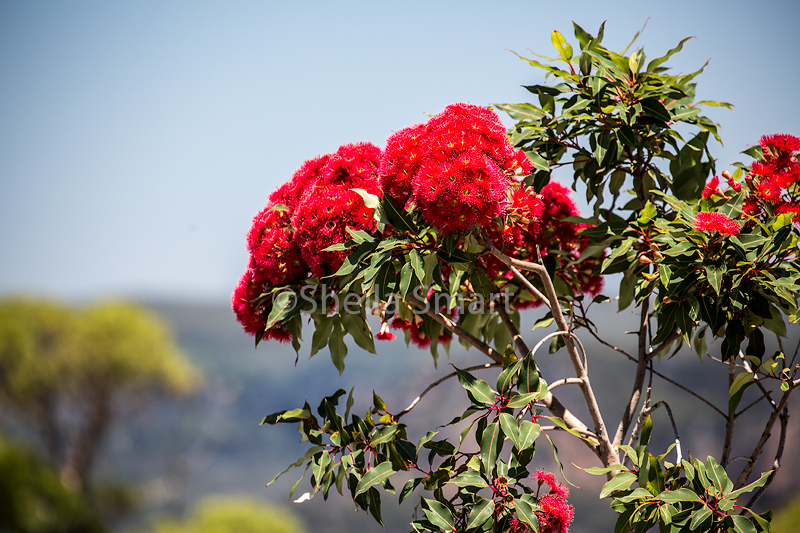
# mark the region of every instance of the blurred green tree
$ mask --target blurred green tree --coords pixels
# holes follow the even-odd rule
[[[7,531],[19,533],[103,533],[106,529],[84,499],[64,487],[57,474],[32,453],[21,448],[0,440],[0,531]]]
[[[77,310],[52,302],[20,298],[0,300],[0,400],[12,410],[21,424],[28,427],[38,436],[49,459],[59,469],[62,481],[77,491],[87,491],[92,469],[110,428],[118,415],[120,406],[143,401],[161,394],[180,394],[190,392],[197,383],[197,373],[179,350],[168,329],[159,318],[142,308],[128,303],[108,302]]]
[[[177,521],[173,519],[162,519],[156,523],[149,533],[301,533],[304,529],[299,519],[288,510],[266,504],[245,496],[226,496],[224,497],[210,497],[203,500],[195,508],[192,514],[183,521]]]

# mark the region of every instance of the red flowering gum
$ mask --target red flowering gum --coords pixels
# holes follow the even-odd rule
[[[254,217],[252,226],[247,236],[248,248],[251,253],[250,267],[258,271],[260,276],[273,286],[282,285],[299,281],[307,276],[308,268],[306,264],[302,259],[299,248],[293,240],[293,233],[288,220],[288,211],[273,210],[269,205]]]
[[[792,221],[796,224],[800,223],[800,204],[796,203],[788,202],[783,202],[775,207],[774,212],[777,215],[790,213],[792,216]]]
[[[706,185],[702,193],[702,198],[708,198],[714,195],[722,196],[723,194],[719,187],[719,181],[720,181],[718,176],[714,176]]]
[[[796,151],[800,150],[800,138],[790,134],[771,134],[771,135],[763,135],[759,141],[760,146],[765,149],[769,149],[771,148],[783,151]]]
[[[405,206],[410,199],[415,201],[425,219],[445,234],[465,232],[475,226],[486,227],[503,212],[510,183],[510,176],[519,169],[528,173],[533,167],[523,152],[516,151],[510,143],[499,117],[491,109],[466,103],[450,104],[426,123],[412,126],[399,131],[390,137],[381,164],[381,184],[385,192],[395,198],[400,206]]]
[[[272,305],[257,301],[264,291],[264,280],[259,278],[258,272],[249,268],[240,279],[232,295],[231,304],[238,322],[242,325],[245,332],[253,336],[262,334],[262,340],[277,340],[281,342],[287,342],[291,340],[291,334],[279,325],[269,329],[265,329],[268,316]]]
[[[266,318],[263,314],[265,308],[256,304],[255,301],[263,292],[263,282],[259,282],[253,269],[248,269],[241,277],[232,295],[231,302],[232,308],[236,316],[237,320],[243,327],[247,334],[254,335],[264,330],[266,323]]]
[[[552,233],[548,236],[543,233],[544,241],[540,243],[543,249],[553,246],[550,240],[554,235],[559,241],[567,243],[574,241],[577,235],[577,228],[574,223],[566,222],[560,220],[570,216],[576,216],[580,213],[571,195],[571,189],[555,181],[551,181],[541,191],[545,208],[542,214],[541,227],[550,229]]]
[[[292,217],[294,233],[302,258],[309,266],[313,276],[323,276],[332,274],[337,271],[348,254],[348,251],[323,251],[326,247],[347,241],[349,237],[346,229],[373,231],[375,226],[372,210],[366,207],[362,198],[359,194],[351,190],[349,185],[331,185],[312,188],[308,191]],[[374,185],[367,191],[373,193],[378,191]]]
[[[569,528],[574,516],[574,508],[561,496],[554,494],[549,494],[542,497],[539,501],[541,508],[536,514],[539,520],[539,533],[568,533]]]
[[[542,196],[535,193],[533,189],[523,186],[514,188],[506,212],[508,222],[503,235],[503,241],[513,245],[531,249],[535,247],[537,237],[539,232],[540,224],[545,208]]]
[[[693,226],[695,230],[708,233],[715,231],[724,235],[738,235],[740,228],[739,224],[723,213],[715,212],[699,212],[696,216]]]
[[[318,181],[320,172],[330,158],[330,153],[307,160],[303,163],[299,169],[295,172],[290,180],[281,186],[269,196],[270,205],[279,204],[283,204],[287,206],[290,212],[295,211],[305,192]]]
[[[381,149],[371,143],[343,144],[327,161],[319,172],[319,182],[327,184],[346,184],[351,188],[363,188],[367,187],[374,188],[379,169],[381,154]]]
[[[426,130],[426,124],[422,123],[404,128],[392,134],[387,140],[387,146],[383,153],[380,164],[380,182],[382,190],[396,200],[400,207],[404,207],[410,198],[411,192],[411,182],[417,171],[422,160],[423,154],[422,143],[424,139]]]
[[[430,158],[422,165],[413,184],[413,193],[418,206],[425,219],[446,234],[467,232],[472,226],[485,226],[501,215],[509,182],[508,178],[489,157],[480,154],[464,153],[454,160],[446,160],[440,161]]]

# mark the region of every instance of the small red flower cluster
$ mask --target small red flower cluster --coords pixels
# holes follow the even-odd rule
[[[765,213],[764,204],[769,204],[773,213],[777,214],[786,213],[794,213],[794,222],[800,222],[800,198],[798,198],[796,185],[800,179],[800,163],[797,158],[797,151],[800,151],[800,138],[787,134],[763,135],[759,142],[763,152],[764,159],[753,162],[748,179],[752,181],[752,187],[755,191],[745,201],[743,208],[745,214],[753,217],[762,218]]]
[[[431,346],[432,341],[431,337],[426,334],[422,329],[423,321],[419,315],[414,314],[411,320],[405,320],[398,317],[394,318],[391,323],[391,329],[408,331],[410,335],[410,342],[421,349],[426,349]],[[438,344],[446,344],[452,340],[452,333],[446,329],[441,329],[438,338]],[[380,331],[384,331],[383,324]],[[393,334],[386,332],[390,335],[394,338]]]
[[[715,231],[723,235],[738,235],[740,227],[737,222],[721,212],[708,212],[702,211],[696,214],[693,226],[695,230],[708,233]]]
[[[574,516],[574,508],[567,503],[568,489],[562,484],[556,482],[553,474],[539,470],[532,478],[539,483],[539,491],[545,483],[549,488],[549,492],[541,497],[537,494],[541,508],[536,514],[539,520],[539,533],[567,533]]]
[[[551,181],[542,190],[540,195],[535,195],[530,188],[521,188],[512,192],[510,205],[507,212],[510,223],[506,224],[502,240],[510,245],[506,252],[510,257],[537,262],[536,251],[537,245],[543,255],[548,255],[548,249],[557,260],[556,274],[573,287],[575,291],[597,295],[602,290],[603,282],[602,276],[593,274],[602,258],[588,258],[578,265],[570,266],[569,263],[579,257],[588,244],[588,238],[579,236],[578,232],[588,226],[562,220],[565,218],[579,215],[579,211],[571,195],[571,189],[555,181]],[[491,255],[483,259],[483,265],[489,276],[494,278],[505,273],[508,268]],[[545,302],[535,299],[516,301],[515,308],[522,309],[541,306]],[[521,228],[513,224],[514,218],[523,222],[530,220],[526,227]]]
[[[394,198],[403,208],[410,199],[415,202],[425,219],[444,234],[462,233],[475,226],[484,227],[501,215],[506,204],[511,175],[518,169],[528,174],[533,167],[523,152],[516,151],[509,142],[504,127],[495,113],[487,108],[465,103],[450,104],[426,123],[414,125],[398,131],[389,137],[381,163],[380,176],[382,189]]]
[[[574,508],[567,503],[568,489],[563,485],[555,481],[555,476],[551,473],[540,470],[533,475],[533,480],[538,482],[537,497],[542,508],[534,512],[538,519],[539,533],[567,533],[574,516]],[[508,532],[513,533],[530,533],[530,528],[515,516],[511,516],[508,521]],[[548,485],[549,491],[546,495],[540,496],[541,489],[543,484]],[[502,495],[504,486],[500,485],[498,492]],[[502,478],[503,483],[506,478]],[[502,508],[498,509],[502,512]]]
[[[333,274],[341,265],[348,252],[323,252],[326,247],[348,240],[347,228],[372,231],[375,226],[372,210],[366,207],[362,198],[351,189],[360,188],[374,194],[379,193],[378,174],[381,151],[377,146],[368,143],[342,145],[335,153],[321,156],[306,161],[290,180],[270,195],[267,205],[255,216],[247,238],[250,261],[232,296],[232,306],[237,318],[248,334],[255,335],[262,333],[264,339],[290,340],[290,334],[278,326],[265,331],[267,317],[271,308],[271,298],[259,298],[269,288],[295,283],[311,275],[320,276]]]

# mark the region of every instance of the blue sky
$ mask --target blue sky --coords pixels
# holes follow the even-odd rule
[[[712,59],[699,81],[698,98],[733,102],[737,111],[710,110],[708,114],[721,124],[725,147],[713,150],[722,170],[763,133],[784,132],[800,134],[796,29],[800,5],[790,0],[761,3],[692,1],[654,2],[351,2],[1,2],[0,11],[0,294],[24,292],[75,299],[117,295],[225,301],[247,261],[244,234],[268,195],[306,159],[349,142],[370,141],[382,146],[390,133],[460,100],[479,104],[526,101],[528,93],[519,86],[542,81],[542,75],[506,50],[552,54],[550,31],[557,28],[572,41],[572,19],[592,33],[606,19],[606,44],[620,50],[650,18],[639,43],[651,58],[662,54],[685,36],[696,36],[672,64],[685,73]]]

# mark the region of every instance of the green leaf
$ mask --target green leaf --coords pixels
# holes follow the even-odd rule
[[[389,442],[394,440],[396,434],[405,427],[401,424],[392,424],[387,426],[386,426],[375,432],[370,440],[370,445],[375,446]]]
[[[332,360],[340,375],[343,373],[345,367],[344,362],[348,350],[344,340],[345,332],[341,323],[336,323],[329,339],[329,348]]]
[[[732,531],[739,533],[757,533],[757,530],[754,524],[747,518],[741,515],[733,515],[729,517],[732,519],[733,525]]]
[[[604,484],[599,495],[599,499],[603,499],[615,491],[628,489],[632,483],[636,480],[637,476],[631,472],[623,471],[614,476],[615,477]]]
[[[513,504],[517,512],[517,518],[524,522],[535,532],[539,531],[539,521],[534,509],[528,502],[521,499],[520,497],[514,500]]]
[[[495,401],[495,395],[488,383],[473,376],[469,373],[456,368],[459,381],[466,390],[468,390],[477,401],[486,405],[494,405]]]
[[[364,316],[360,314],[346,313],[343,317],[342,322],[346,330],[354,339],[357,345],[366,351],[373,354],[376,354],[373,337],[369,325]]]
[[[707,505],[703,504],[701,508],[694,510],[691,515],[692,519],[690,525],[690,530],[694,531],[704,522],[712,515],[712,511]]]
[[[535,361],[532,355],[530,354],[523,357],[519,373],[517,388],[520,394],[534,393],[538,393],[539,387],[539,376]]]
[[[401,491],[399,498],[400,505],[416,488],[418,486],[423,482],[424,478],[414,478],[408,480],[404,485]]]
[[[390,461],[385,461],[367,471],[358,483],[354,494],[353,495],[354,498],[366,491],[375,484],[382,483],[391,476],[395,472]]]
[[[666,490],[660,493],[655,499],[668,503],[676,503],[682,501],[700,501],[699,497],[693,490],[686,488],[682,488],[675,490]]]
[[[532,393],[525,393],[516,395],[509,399],[505,406],[510,408],[515,409],[521,408],[538,399],[540,395],[539,392],[534,392]]]
[[[688,37],[681,40],[679,44],[674,48],[668,51],[667,54],[659,58],[653,60],[647,65],[646,71],[649,73],[653,72],[656,68],[667,61],[670,57],[676,53],[680,52],[686,42],[695,37]]]
[[[517,421],[511,414],[505,413],[500,413],[498,416],[499,421],[504,434],[509,438],[518,450],[522,451],[520,429]]]
[[[488,487],[487,483],[480,473],[472,470],[468,470],[446,482],[449,484],[453,484],[459,487]]]
[[[491,499],[485,499],[481,497],[477,497],[477,500],[470,513],[470,517],[467,525],[467,529],[474,529],[484,524],[493,516],[495,508],[495,502]]]
[[[496,462],[503,439],[503,433],[497,420],[494,420],[484,431],[481,440],[481,460],[487,472],[492,472],[494,466]]]
[[[358,188],[350,189],[359,194],[364,200],[365,206],[370,209],[374,209],[378,208],[381,202],[381,198],[374,194],[368,193],[366,190]]]
[[[418,251],[414,248],[410,253],[410,262],[417,278],[417,279],[421,281],[425,279],[425,261]]]
[[[536,439],[541,433],[541,429],[539,425],[528,420],[523,420],[519,427],[519,433],[520,445],[517,449],[521,452],[531,447],[534,443]]]
[[[710,264],[704,264],[704,268],[709,282],[712,286],[717,294],[719,295],[723,276],[728,269],[723,264],[718,266]]]
[[[420,232],[409,214],[403,209],[397,207],[396,201],[390,195],[384,191],[380,206],[387,219],[393,228],[401,234],[407,232],[411,233],[415,235]]]
[[[554,30],[551,35],[552,42],[557,49],[564,60],[568,62],[570,61],[573,55],[573,51],[572,46],[568,44],[564,38],[559,32]]]
[[[291,312],[295,308],[296,298],[294,291],[288,290],[279,293],[273,300],[273,306],[268,318],[266,325],[266,329],[270,329],[284,320]]]
[[[724,494],[732,488],[732,483],[723,467],[717,463],[717,462],[712,456],[708,456],[706,462],[706,475],[713,485],[718,489],[721,494]]]
[[[425,498],[423,498],[423,509],[428,520],[435,525],[447,531],[455,530],[455,522],[451,512],[448,507],[438,501]]]

